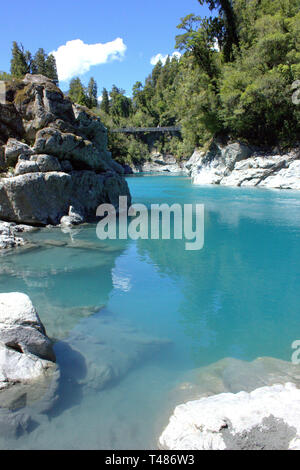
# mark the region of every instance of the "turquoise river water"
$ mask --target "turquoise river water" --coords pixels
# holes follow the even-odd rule
[[[61,372],[58,403],[40,425],[16,439],[0,442],[5,448],[36,449],[153,449],[174,406],[169,397],[187,371],[209,365],[225,357],[232,357],[249,361],[264,355],[291,361],[291,343],[300,337],[299,315],[300,245],[300,192],[193,186],[188,177],[144,175],[127,178],[134,201],[145,204],[158,203],[200,203],[205,205],[205,244],[201,251],[186,251],[182,240],[101,241],[97,239],[95,225],[88,225],[65,234],[59,229],[45,229],[27,236],[41,245],[39,249],[3,257],[0,261],[0,292],[24,292],[30,296],[46,328],[48,335],[56,340],[55,349]],[[113,344],[114,352],[104,358],[114,357],[118,371],[115,378],[103,388],[94,387],[95,375],[90,369],[93,361],[97,363],[97,348],[92,353],[92,361],[89,348],[104,332],[107,345]],[[140,346],[131,348],[130,329],[128,343],[119,340],[124,323],[144,336]],[[76,347],[74,337],[80,333],[80,372],[65,341]],[[171,342],[155,352],[145,353],[151,341],[148,337],[166,339]],[[101,307],[100,313],[90,314],[90,307]]]

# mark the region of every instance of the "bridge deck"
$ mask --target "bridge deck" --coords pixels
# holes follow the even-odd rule
[[[132,128],[128,128],[110,129],[111,134],[112,133],[139,133],[156,132],[154,133],[160,132],[164,133],[165,132],[180,132],[181,130],[181,126],[172,126],[170,127],[158,127]]]

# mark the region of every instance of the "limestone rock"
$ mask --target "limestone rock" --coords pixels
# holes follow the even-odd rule
[[[11,166],[15,166],[20,155],[29,155],[33,154],[33,152],[31,148],[26,144],[18,141],[16,139],[10,138],[7,142],[6,146],[5,147],[5,159],[7,167]]]
[[[62,369],[71,381],[77,381],[86,389],[93,389],[100,390],[108,386],[112,386],[127,374],[132,369],[170,344],[168,340],[148,336],[117,318],[109,311],[102,309],[101,311],[81,321],[74,329],[66,340],[56,344],[56,350],[60,352]]]
[[[26,241],[21,238],[16,236],[16,233],[19,233],[21,230],[21,228],[17,228],[12,224],[5,222],[1,222],[0,220],[0,252],[4,250],[8,250],[17,247],[22,246],[26,244]]]
[[[43,326],[28,296],[20,293],[11,293],[9,294],[0,294],[0,341],[7,346],[20,352],[27,352],[44,359],[55,361],[55,356],[53,350],[51,341],[47,337]]]
[[[261,182],[260,186],[268,188],[289,189],[296,190],[300,190],[300,160],[295,160],[290,163],[287,169],[281,169],[277,174],[269,176]]]
[[[85,218],[91,217],[95,219],[97,206],[105,202],[111,203],[117,207],[120,194],[127,195],[130,202],[129,190],[126,181],[115,173],[99,174],[89,171],[80,171],[69,174],[60,172],[38,173],[29,173],[13,177],[0,179],[0,218],[30,225],[37,225],[58,224],[63,216],[69,212],[69,206],[82,207]]]
[[[60,223],[63,226],[70,227],[74,225],[78,225],[84,222],[84,217],[81,210],[77,210],[72,206],[70,206],[68,215],[61,218]]]
[[[59,159],[67,160],[66,159],[71,160],[73,166],[78,169],[89,169],[103,171],[110,169],[109,163],[113,163],[108,151],[98,151],[94,144],[90,141],[71,133],[63,133],[56,129],[48,127],[41,130],[37,133],[35,143],[33,149],[36,154],[43,153],[54,155]]]
[[[0,102],[0,139],[4,144],[10,138],[20,139],[24,137],[24,130],[22,118],[18,112],[16,108],[14,103],[8,102],[10,103],[2,104]]]
[[[167,427],[159,438],[159,448],[166,450],[284,450],[291,449],[300,450],[300,391],[294,384],[288,383],[286,384],[260,388],[249,393],[241,392],[237,394],[225,393],[194,401],[178,406],[175,410]]]
[[[28,296],[21,293],[10,293],[8,294],[0,294],[0,429],[7,435],[16,435],[21,430],[25,431],[31,419],[33,414],[46,412],[55,402],[59,376],[51,341],[47,337],[43,326]]]
[[[207,152],[200,152],[196,151],[191,158],[185,165],[191,176],[194,184],[218,184],[228,186],[256,186],[268,188],[289,189],[300,189],[300,155],[299,148],[283,155],[277,155],[273,153],[263,153],[239,143],[235,143],[224,146],[215,141]]]
[[[177,161],[175,157],[171,155],[165,155],[158,153],[151,153],[151,159],[139,165],[133,166],[132,170],[134,173],[145,172],[173,173],[186,173],[187,170],[183,164]]]
[[[62,169],[60,164],[57,158],[51,155],[33,155],[29,157],[22,155],[19,158],[17,166],[16,166],[14,174],[16,176],[28,173],[42,172],[46,173],[47,172],[54,172],[52,171],[60,172]]]
[[[117,205],[119,195],[129,196],[128,185],[122,176],[124,172],[123,167],[113,160],[111,154],[107,149],[107,130],[101,122],[100,118],[86,108],[72,103],[51,80],[41,75],[33,75],[27,74],[23,80],[13,80],[7,84],[7,105],[0,105],[0,170],[7,170],[11,167],[16,167],[0,177],[0,218],[14,222],[41,225],[58,224],[61,218],[67,214],[70,206],[82,206],[83,217],[95,216],[98,205],[104,202]]]

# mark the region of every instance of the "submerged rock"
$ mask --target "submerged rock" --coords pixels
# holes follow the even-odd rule
[[[56,400],[56,394],[59,376],[59,372],[55,362],[55,356],[51,342],[47,336],[44,328],[28,296],[21,293],[10,293],[8,294],[0,294],[0,431],[10,436],[26,429],[32,419],[38,419],[36,415],[48,411],[53,405]]]
[[[60,366],[68,377],[83,386],[85,390],[93,389],[100,390],[116,383],[132,369],[170,344],[169,340],[151,337],[126,324],[103,308],[99,313],[83,320],[77,325],[66,340],[56,344],[56,351],[60,353],[61,362]]]
[[[219,361],[208,366],[193,370],[185,374],[182,378],[177,388],[171,392],[170,399],[175,405],[183,402],[226,392],[235,393],[242,391],[250,392],[257,388],[277,384],[293,383],[300,388],[300,366],[294,365],[293,363],[269,357],[262,357],[249,362],[232,358],[226,358]]]
[[[300,391],[294,384],[288,383],[286,384],[260,388],[249,393],[243,392],[236,394],[225,393],[194,401],[178,406],[175,410],[167,427],[160,437],[159,442],[159,448],[166,450],[285,450],[289,449],[300,450]]]

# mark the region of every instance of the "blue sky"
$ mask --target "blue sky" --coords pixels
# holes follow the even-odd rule
[[[174,53],[175,37],[178,32],[176,27],[182,17],[190,13],[209,15],[208,8],[200,6],[197,0],[153,0],[149,1],[127,0],[53,0],[49,2],[41,2],[41,0],[15,0],[1,5],[1,16],[8,20],[1,23],[1,47],[0,70],[9,71],[12,41],[22,42],[25,49],[35,52],[39,47],[43,47],[47,53],[55,51],[60,65],[60,76],[67,79],[60,82],[62,89],[67,90],[69,80],[72,75],[79,75],[85,85],[93,75],[97,82],[100,94],[103,87],[110,89],[113,84],[124,89],[129,96],[134,83],[138,80],[143,82],[152,69],[150,59],[158,54],[166,55]],[[61,49],[67,43],[67,47]]]

